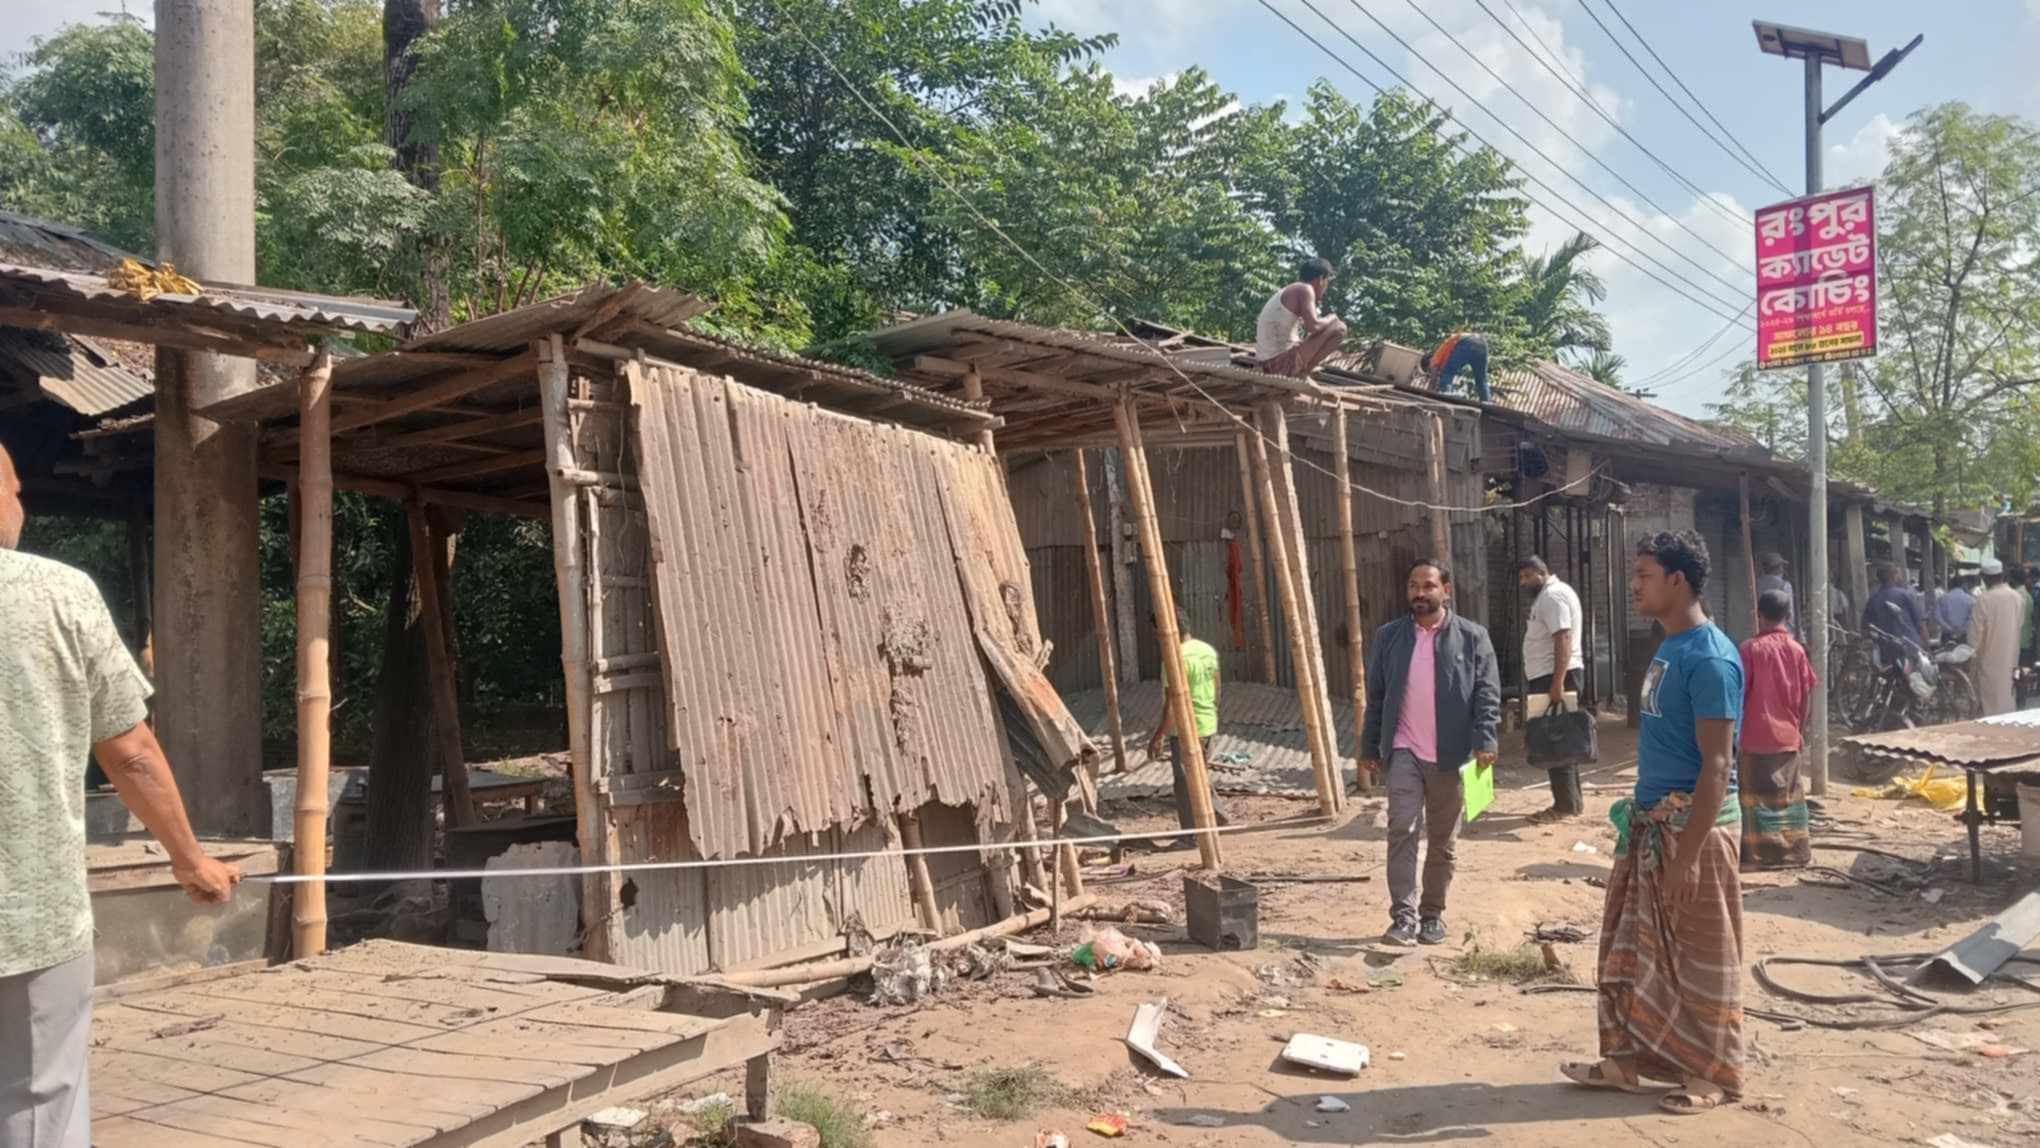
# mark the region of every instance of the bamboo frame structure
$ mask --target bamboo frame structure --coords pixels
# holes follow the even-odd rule
[[[1427,413],[1425,460],[1426,464],[1428,500],[1432,505],[1428,512],[1433,558],[1449,565],[1453,562],[1449,511],[1443,508],[1447,505],[1447,486],[1445,478],[1445,437],[1442,417],[1435,413]]]
[[[1749,593],[1750,633],[1754,636],[1759,627],[1759,623],[1756,561],[1753,547],[1749,479],[1746,471],[1739,476],[1738,488],[1741,540],[1745,559],[1744,566]]]
[[[414,501],[407,504],[407,517],[414,579],[417,583],[432,716],[432,750],[438,761],[444,785],[444,802],[449,826],[469,826],[477,822],[465,760],[458,707],[457,674],[447,636],[451,628],[440,580],[439,541],[430,525],[424,505]]]
[[[1245,543],[1249,555],[1248,572],[1251,583],[1248,596],[1248,605],[1254,619],[1254,628],[1259,644],[1259,660],[1262,680],[1271,685],[1276,684],[1278,676],[1272,617],[1267,586],[1267,562],[1261,523],[1263,517],[1259,508],[1246,430],[1235,434],[1235,451],[1242,488],[1242,519],[1246,534]]]
[[[1124,519],[1125,497],[1121,477],[1122,467],[1113,449],[1103,451],[1103,467],[1107,504],[1109,540],[1112,557],[1114,620],[1118,642],[1117,649],[1126,655],[1119,662],[1120,681],[1123,686],[1137,684],[1139,680],[1137,629],[1134,614],[1134,583],[1132,573],[1132,555],[1127,546],[1128,525]]]
[[[1079,449],[1073,452],[1074,472],[1084,539],[1084,550],[1110,734],[1116,773],[1127,773],[1122,713],[1118,687],[1114,629],[1106,594],[1093,506],[1088,483],[1088,474],[1084,451]],[[1093,784],[1097,783],[1095,763],[1091,767]]]
[[[332,700],[329,652],[332,576],[331,355],[321,348],[300,377],[301,424],[306,435],[294,500],[300,525],[296,592],[298,765],[293,820],[293,867],[296,874],[316,878],[325,876],[330,766],[330,720]],[[303,958],[325,951],[327,935],[326,884],[320,879],[299,884],[292,897],[293,955]]]
[[[1299,703],[1311,751],[1321,812],[1330,816],[1344,807],[1344,796],[1338,764],[1314,599],[1309,575],[1308,556],[1296,495],[1285,412],[1278,401],[1258,404],[1259,433],[1254,442],[1256,473],[1261,482],[1272,534],[1296,674]]]
[[[1194,825],[1202,831],[1197,836],[1202,867],[1215,870],[1223,863],[1220,843],[1215,833],[1216,819],[1207,768],[1192,709],[1173,592],[1162,536],[1156,519],[1151,481],[1135,404],[1129,395],[1113,407],[1138,534],[1149,578],[1167,696],[1167,720],[1175,731],[1181,748]]]
[[[1342,407],[1333,412],[1335,464],[1335,474],[1338,485],[1338,520],[1347,629],[1347,638],[1354,727],[1357,736],[1366,712],[1366,669],[1364,653],[1364,621],[1361,611],[1348,434],[1348,412]],[[1363,775],[1358,779],[1362,788],[1371,788],[1370,779]]]
[[[925,847],[918,812],[908,811],[897,814],[897,824],[902,844],[909,853],[906,858],[910,881],[918,915],[924,928],[939,935],[942,930],[942,919],[934,894],[934,886],[926,854],[917,851]]]
[[[541,404],[547,448],[556,583],[561,622],[562,654],[578,834],[583,864],[608,864],[616,859],[613,825],[591,777],[593,676],[586,612],[588,586],[582,550],[580,487],[570,479],[577,467],[570,428],[570,368],[561,336],[553,335],[538,349]],[[607,871],[583,875],[582,913],[584,954],[591,959],[609,961],[611,924],[620,902],[616,873]]]

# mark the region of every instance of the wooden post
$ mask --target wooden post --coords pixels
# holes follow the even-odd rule
[[[1335,814],[1341,805],[1337,773],[1333,760],[1325,753],[1325,742],[1319,735],[1320,711],[1313,699],[1322,695],[1316,680],[1323,663],[1313,661],[1308,633],[1311,622],[1305,610],[1294,567],[1299,555],[1291,546],[1290,520],[1276,488],[1264,419],[1263,431],[1250,437],[1251,466],[1271,532],[1270,549],[1295,672],[1300,710],[1305,721],[1321,813]]]
[[[1851,610],[1859,618],[1870,593],[1865,526],[1862,504],[1853,502],[1844,507],[1845,548],[1844,553],[1844,568],[1847,575]],[[1840,619],[1831,619],[1832,624],[1849,624]]]
[[[1113,626],[1104,584],[1103,572],[1084,451],[1080,448],[1073,452],[1079,508],[1083,531],[1083,544],[1090,590],[1099,661],[1106,701],[1108,724],[1116,772],[1123,773],[1127,771]],[[1096,764],[1091,767],[1093,785],[1096,781]]]
[[[1129,531],[1124,516],[1125,498],[1120,476],[1121,464],[1114,450],[1103,451],[1105,484],[1108,507],[1108,526],[1113,575],[1113,602],[1117,628],[1119,661],[1118,666],[1121,684],[1132,685],[1139,682],[1139,656],[1134,603],[1135,599],[1132,569],[1132,556],[1127,539]]]
[[[1750,626],[1749,633],[1752,637],[1758,632],[1759,626],[1757,607],[1757,584],[1756,561],[1753,548],[1749,480],[1747,472],[1739,474],[1739,502],[1741,539],[1745,557],[1745,571],[1750,600]]]
[[[1343,583],[1348,635],[1347,640],[1354,729],[1356,740],[1363,722],[1366,709],[1366,672],[1364,652],[1364,622],[1361,611],[1354,526],[1353,489],[1351,481],[1348,435],[1348,412],[1341,406],[1333,412],[1334,426],[1335,474],[1339,486],[1338,501]],[[1369,787],[1369,778],[1361,777],[1361,785]]]
[[[934,888],[926,854],[914,852],[925,847],[917,810],[897,814],[897,821],[902,843],[908,854],[906,858],[910,880],[922,926],[929,931],[938,935],[942,934],[942,920],[934,895]]]
[[[1252,636],[1257,641],[1261,681],[1275,685],[1278,677],[1271,605],[1268,596],[1268,586],[1261,513],[1253,473],[1247,432],[1241,431],[1235,435],[1235,449],[1242,490],[1242,515],[1248,559],[1247,573],[1250,583],[1247,604],[1252,620]]]
[[[570,418],[570,370],[561,336],[554,335],[538,346],[541,411],[548,454],[547,464],[557,596],[561,624],[562,656],[579,848],[583,864],[609,864],[617,859],[614,830],[605,803],[593,785],[591,729],[593,698],[593,669],[589,651],[586,570],[579,487],[566,477],[579,468],[573,446]],[[610,960],[612,936],[618,933],[619,882],[613,870],[584,875],[582,889],[583,955],[594,960]]]
[[[981,401],[985,398],[981,374],[975,364],[970,364],[963,379],[963,391],[965,399],[972,402]],[[988,429],[978,432],[977,440],[978,445],[988,452],[995,452],[993,432]]]
[[[443,615],[444,605],[440,589],[435,543],[423,503],[411,502],[406,506],[414,573],[420,600],[420,623],[426,656],[428,685],[431,695],[433,749],[442,773],[448,825],[471,826],[476,820],[461,736],[456,672],[446,640],[448,622]]]
[[[296,584],[298,769],[293,824],[293,869],[299,875],[321,879],[326,872],[330,741],[331,692],[328,656],[332,552],[331,355],[322,348],[300,378],[301,444],[296,492],[301,525]],[[302,959],[325,951],[327,935],[326,885],[323,880],[308,880],[293,891],[293,954]]]
[[[1221,863],[1220,841],[1214,832],[1216,820],[1202,745],[1196,734],[1174,598],[1161,532],[1155,517],[1153,492],[1135,405],[1129,393],[1113,407],[1136,526],[1149,579],[1168,701],[1166,719],[1177,733],[1182,752],[1194,825],[1204,831],[1197,835],[1202,867],[1215,870]]]
[[[1449,511],[1442,508],[1448,505],[1447,493],[1444,425],[1441,415],[1427,413],[1426,454],[1428,502],[1433,504],[1428,513],[1433,558],[1449,565],[1453,563]]]
[[[1061,887],[1066,887],[1072,898],[1085,895],[1079,856],[1075,845],[1065,844],[1057,847],[1061,871]],[[1052,824],[1054,835],[1059,838],[1065,835],[1067,816],[1067,802],[1059,802],[1052,805]]]

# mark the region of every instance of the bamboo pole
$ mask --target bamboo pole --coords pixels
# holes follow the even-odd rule
[[[561,623],[562,657],[579,848],[584,864],[605,864],[615,859],[607,808],[593,784],[591,728],[593,688],[587,617],[587,578],[583,552],[580,489],[566,477],[578,467],[570,425],[570,370],[561,336],[554,335],[538,347],[541,408],[549,457],[547,465],[557,597]],[[584,955],[594,960],[610,960],[614,915],[620,903],[615,872],[585,874],[581,904]]]
[[[909,852],[906,858],[913,892],[922,926],[929,931],[939,935],[942,931],[942,918],[934,896],[934,886],[926,854],[917,852]],[[924,848],[924,840],[917,810],[897,814],[897,820],[902,842],[906,850],[915,851]]]
[[[1349,659],[1353,720],[1356,739],[1364,719],[1366,708],[1366,671],[1364,651],[1364,622],[1361,611],[1354,525],[1353,489],[1351,482],[1348,436],[1348,413],[1343,407],[1333,411],[1340,536],[1344,595],[1347,620],[1347,650]],[[1363,787],[1371,788],[1370,779],[1362,776],[1359,781]]]
[[[1214,832],[1216,821],[1206,764],[1195,726],[1173,592],[1162,537],[1156,518],[1149,470],[1140,431],[1137,411],[1129,394],[1113,407],[1137,530],[1149,578],[1167,696],[1167,720],[1176,732],[1182,752],[1194,826],[1205,831],[1197,835],[1202,867],[1216,870],[1222,862],[1219,840]]]
[[[1754,636],[1758,629],[1756,560],[1754,552],[1749,491],[1749,478],[1747,472],[1741,472],[1738,485],[1741,540],[1744,553],[1746,582],[1749,592],[1749,614],[1750,634]]]
[[[1058,855],[1061,871],[1061,887],[1066,887],[1072,898],[1084,895],[1084,884],[1076,845],[1065,844],[1058,847]],[[1055,837],[1063,837],[1067,818],[1067,802],[1060,802],[1052,804],[1052,826]],[[1060,925],[1059,914],[1055,924]]]
[[[458,826],[474,825],[476,818],[462,744],[455,671],[445,638],[448,624],[442,613],[446,606],[440,591],[435,539],[427,521],[424,504],[413,501],[406,506],[414,575],[418,589],[432,713],[432,745],[442,773],[448,825]]]
[[[863,973],[872,968],[873,956],[865,955],[809,964],[800,964],[761,970],[738,970],[714,973],[714,979],[733,985],[763,988],[783,987]],[[995,923],[930,942],[929,948],[937,952],[958,949],[988,938],[1015,935],[1049,922],[1052,910],[1044,908],[1015,914]],[[1096,903],[1094,897],[1085,895],[1060,906],[1063,913],[1076,913]]]
[[[1428,513],[1433,558],[1449,565],[1453,562],[1449,511],[1442,508],[1448,505],[1446,480],[1444,424],[1440,414],[1427,414],[1426,454],[1428,501],[1433,504]]]
[[[1127,541],[1128,529],[1124,517],[1124,493],[1120,475],[1123,467],[1114,450],[1106,449],[1103,454],[1108,520],[1109,540],[1113,566],[1113,601],[1120,657],[1118,666],[1122,685],[1133,685],[1139,682],[1139,653],[1134,606],[1135,597],[1132,573],[1132,558]]]
[[[1296,569],[1305,559],[1301,545],[1299,520],[1292,517],[1277,479],[1286,475],[1287,454],[1280,454],[1283,471],[1269,455],[1270,426],[1284,423],[1279,403],[1272,412],[1262,411],[1261,432],[1251,437],[1252,466],[1271,533],[1271,550],[1294,667],[1300,710],[1305,723],[1321,813],[1334,815],[1343,805],[1338,772],[1323,735],[1324,712],[1317,701],[1323,697],[1321,660],[1315,658],[1309,632],[1314,622],[1307,604],[1308,584]],[[1279,439],[1276,443],[1278,453],[1284,448]]]
[[[331,687],[329,658],[332,554],[331,356],[322,348],[300,379],[302,450],[294,492],[300,526],[296,593],[298,770],[293,825],[293,869],[298,876],[321,877],[326,873],[330,742]],[[294,956],[302,959],[325,951],[328,923],[325,882],[313,879],[297,887],[292,898]]]
[[[1260,644],[1259,657],[1262,680],[1272,685],[1277,683],[1276,653],[1270,604],[1268,598],[1266,561],[1261,524],[1262,514],[1258,508],[1247,432],[1241,431],[1235,435],[1235,448],[1243,495],[1242,518],[1246,533],[1245,543],[1249,553],[1249,574],[1251,583],[1248,603],[1255,620],[1255,633]]]
[[[1127,773],[1122,714],[1118,687],[1117,656],[1114,646],[1113,626],[1106,593],[1084,450],[1073,451],[1076,484],[1101,674],[1104,686],[1108,722],[1116,773]],[[1091,767],[1093,785],[1096,781],[1096,764]]]

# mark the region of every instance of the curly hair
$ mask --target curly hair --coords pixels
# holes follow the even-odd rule
[[[1640,540],[1636,550],[1637,556],[1653,558],[1668,574],[1682,574],[1696,599],[1702,594],[1709,570],[1710,560],[1706,544],[1698,534],[1692,531],[1660,532]]]

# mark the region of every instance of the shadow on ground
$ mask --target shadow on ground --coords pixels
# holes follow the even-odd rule
[[[1422,1144],[1507,1136],[1498,1126],[1589,1120],[1618,1120],[1655,1113],[1653,1097],[1586,1090],[1562,1083],[1491,1085],[1474,1081],[1353,1091],[1319,1090],[1271,1101],[1255,1114],[1191,1107],[1156,1110],[1156,1119],[1172,1126],[1189,1126],[1193,1117],[1214,1117],[1223,1121],[1221,1128],[1259,1127],[1269,1129],[1291,1144]],[[1350,1106],[1349,1112],[1326,1114],[1314,1110],[1320,1096],[1333,1096]],[[1611,1128],[1603,1140],[1597,1136],[1583,1142],[1612,1143],[1628,1135]]]

